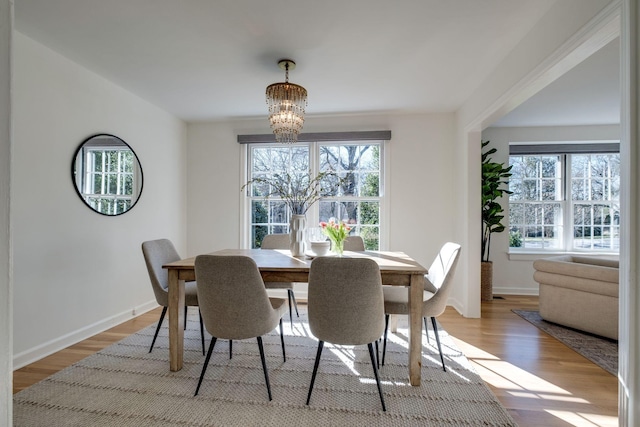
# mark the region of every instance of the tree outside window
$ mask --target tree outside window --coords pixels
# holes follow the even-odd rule
[[[276,174],[305,175],[315,176],[319,172],[334,172],[344,181],[329,194],[324,195],[320,202],[312,206],[312,212],[308,213],[308,218],[316,218],[320,221],[328,221],[331,217],[347,222],[352,228],[352,233],[363,236],[366,249],[380,249],[381,186],[382,170],[381,156],[382,142],[359,142],[295,144],[291,146],[256,144],[249,147],[249,170],[248,180],[258,177],[270,177]],[[274,196],[265,201],[264,197],[270,189],[252,185],[249,193],[251,240],[251,247],[259,248],[264,235],[274,233],[289,233],[289,213],[282,200]]]

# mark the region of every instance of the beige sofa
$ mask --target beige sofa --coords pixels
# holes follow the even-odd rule
[[[568,255],[536,260],[534,264],[534,280],[539,283],[539,309],[541,317],[545,320],[595,334],[613,339],[618,339],[618,300],[619,282],[618,273],[619,261],[610,257],[577,256]]]

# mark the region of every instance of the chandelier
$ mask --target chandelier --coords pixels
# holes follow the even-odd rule
[[[278,62],[279,67],[285,71],[285,82],[276,83],[269,85],[266,89],[266,100],[269,111],[269,121],[277,142],[286,143],[295,143],[302,128],[304,123],[305,108],[307,104],[307,90],[301,86],[289,82],[289,70],[294,70],[296,63],[288,59],[283,59]]]

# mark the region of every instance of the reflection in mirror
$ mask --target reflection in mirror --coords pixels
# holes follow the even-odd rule
[[[141,195],[143,183],[143,177],[140,163],[136,155],[128,144],[118,137],[107,134],[98,134],[88,138],[80,145],[75,154],[72,166],[72,176],[77,192],[86,205],[100,214],[113,216],[122,214],[133,208]]]

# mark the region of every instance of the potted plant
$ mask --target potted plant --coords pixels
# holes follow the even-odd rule
[[[482,300],[492,300],[492,263],[489,258],[490,254],[491,234],[505,231],[505,226],[502,224],[504,208],[496,201],[505,194],[513,194],[507,188],[512,166],[505,167],[504,163],[493,162],[490,156],[498,150],[495,147],[482,153],[482,238],[481,261],[481,292]],[[483,150],[490,142],[489,140],[481,143]]]
[[[315,178],[308,174],[292,174],[288,172],[274,174],[262,177],[255,177],[242,186],[241,191],[244,191],[247,186],[251,185],[253,194],[258,194],[267,199],[273,196],[278,196],[286,205],[290,213],[289,227],[290,231],[290,248],[293,256],[303,256],[305,251],[304,244],[304,234],[306,226],[306,219],[305,214],[310,207],[326,195],[335,193],[338,187],[344,182],[335,172],[320,172]]]

